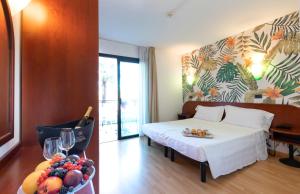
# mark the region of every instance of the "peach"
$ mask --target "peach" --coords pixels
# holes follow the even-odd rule
[[[59,191],[63,185],[63,180],[58,177],[48,177],[45,181],[40,184],[38,188],[38,194],[44,194],[55,193],[59,193]]]

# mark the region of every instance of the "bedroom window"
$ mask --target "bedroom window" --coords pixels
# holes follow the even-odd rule
[[[100,134],[100,143],[123,139],[133,137],[137,137],[139,133],[139,115],[140,93],[139,95],[140,72],[139,59],[105,54],[100,54],[99,59],[99,72],[100,76],[99,87],[99,94]]]

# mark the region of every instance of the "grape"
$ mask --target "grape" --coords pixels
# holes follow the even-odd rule
[[[54,170],[50,172],[48,176],[56,176],[62,179],[64,178],[67,172],[67,170],[62,168],[56,168],[58,169],[54,169]]]
[[[89,159],[85,161],[83,165],[88,166],[89,167],[94,165],[94,164],[93,160]]]
[[[74,188],[75,187],[70,186],[69,188],[69,192],[72,192]]]
[[[67,194],[69,189],[67,187],[63,186],[62,187],[59,192],[59,194]]]
[[[86,173],[89,177],[94,171],[94,168],[90,167],[88,167],[86,172],[85,175]]]
[[[85,180],[81,180],[80,184],[81,183],[83,185],[87,182]]]
[[[60,162],[57,162],[55,163],[50,167],[56,168],[60,166]]]
[[[88,167],[87,166],[83,166],[81,170],[83,174],[86,174],[87,172]]]

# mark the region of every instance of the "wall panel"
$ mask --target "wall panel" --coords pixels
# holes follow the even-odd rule
[[[88,156],[98,161],[99,152],[98,135],[98,0],[61,0],[57,1],[43,0],[33,0],[31,4],[24,10],[22,21],[22,46],[21,50],[22,54],[22,145],[27,146],[37,144],[36,126],[44,124],[50,125],[80,118],[89,105],[94,107],[93,115],[97,120],[93,138],[88,151]],[[96,177],[95,183],[99,181]]]
[[[183,56],[182,61],[182,66],[183,72],[182,76],[183,82],[183,91],[184,101],[193,100],[204,101],[239,102],[255,103],[278,104],[290,104],[300,108],[300,32],[299,11],[294,12],[258,26],[254,28],[224,39],[203,47]]]

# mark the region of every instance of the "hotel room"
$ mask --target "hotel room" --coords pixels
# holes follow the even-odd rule
[[[300,0],[174,0],[162,1],[130,0],[126,1],[116,0],[1,0],[0,15],[0,194],[14,194],[191,194],[195,193],[238,194],[242,193],[257,194],[300,194],[300,7]]]

